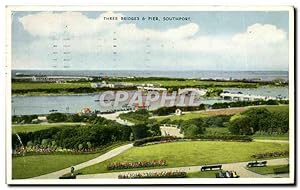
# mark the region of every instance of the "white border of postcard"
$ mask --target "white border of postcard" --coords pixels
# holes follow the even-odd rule
[[[294,115],[295,89],[294,78],[295,80],[294,65],[294,7],[290,6],[7,6],[6,9],[6,86],[6,183],[16,185],[27,185],[56,184],[61,185],[65,184],[74,185],[79,184],[118,185],[127,184],[131,185],[162,184],[176,184],[180,185],[185,184],[209,184],[213,185],[220,184],[294,184],[295,182],[295,130]],[[288,11],[289,13],[289,123],[290,129],[289,133],[290,149],[289,153],[290,171],[289,178],[230,178],[225,180],[218,178],[193,178],[159,179],[85,179],[67,180],[51,179],[47,180],[31,179],[16,179],[12,180],[12,175],[11,171],[12,167],[11,132],[11,21],[11,11]]]

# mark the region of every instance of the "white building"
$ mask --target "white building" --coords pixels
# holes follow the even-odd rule
[[[175,111],[175,115],[179,115],[178,116],[182,115],[182,111],[180,109],[176,109]]]

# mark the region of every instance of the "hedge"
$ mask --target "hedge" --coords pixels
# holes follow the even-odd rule
[[[267,158],[278,157],[287,156],[289,155],[289,151],[286,151],[282,152],[275,152],[259,153],[251,156],[254,158],[258,159]]]

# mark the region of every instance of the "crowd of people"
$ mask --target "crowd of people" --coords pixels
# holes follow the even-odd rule
[[[237,171],[227,171],[223,172],[220,172],[216,174],[216,178],[239,178],[239,175],[235,172]]]

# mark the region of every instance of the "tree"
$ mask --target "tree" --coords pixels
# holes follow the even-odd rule
[[[235,135],[250,135],[254,134],[254,131],[250,124],[250,119],[248,117],[244,116],[241,116],[231,121],[229,128],[228,128],[231,133]]]
[[[134,140],[134,136],[133,133],[130,133],[130,137],[129,140],[132,141]]]
[[[131,126],[132,131],[134,136],[134,139],[141,139],[149,136],[148,127],[144,124],[137,124],[139,125],[135,125]]]
[[[45,148],[46,148],[49,142],[49,140],[47,139],[42,139],[41,145]]]
[[[78,150],[82,151],[81,150],[83,149],[83,145],[81,144],[78,145]]]
[[[92,148],[92,146],[91,142],[87,142],[87,148],[90,149]]]
[[[27,143],[27,147],[31,148],[33,146],[33,142],[32,141],[28,141]]]

